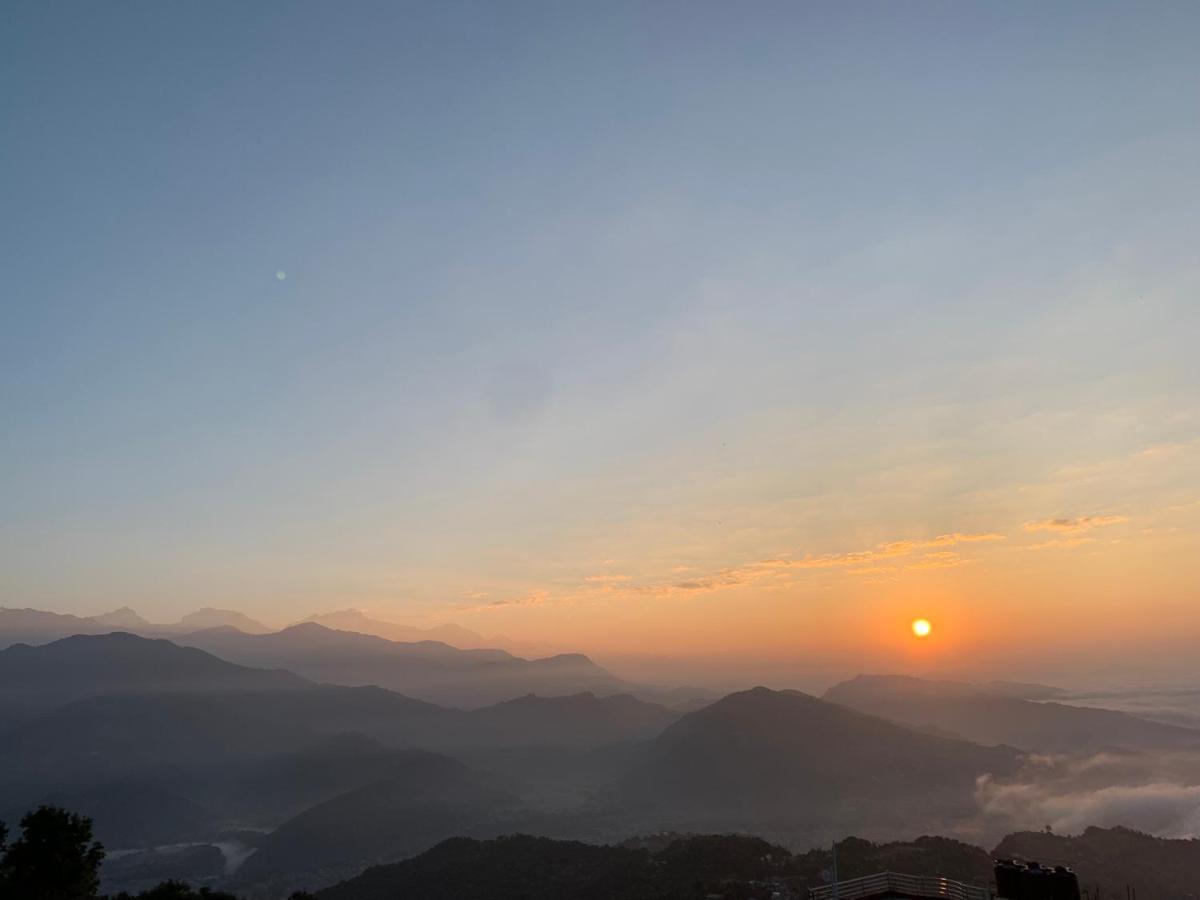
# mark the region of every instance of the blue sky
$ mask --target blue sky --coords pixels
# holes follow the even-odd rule
[[[8,3],[0,16],[0,278],[0,603],[92,613],[126,603],[165,619],[201,603],[235,606],[274,622],[341,605],[547,637],[576,621],[615,634],[635,603],[613,585],[669,585],[677,572],[717,572],[767,558],[856,552],[888,541],[1017,529],[1028,520],[1107,514],[1193,536],[1193,514],[1158,520],[1196,495],[1197,209],[1200,10],[1194,4],[850,3],[806,4]],[[1061,472],[1175,447],[1177,466],[1068,492]],[[787,606],[817,617],[831,604],[875,610],[860,588],[788,586]],[[693,614],[698,644],[734,603],[758,603],[765,628],[780,606],[737,593]],[[1145,546],[1119,577],[1144,587],[1143,569],[1171,547]],[[1062,567],[1027,575],[1038,594],[1060,583]],[[961,604],[980,584],[924,586]],[[991,591],[1024,570],[997,560]],[[1169,581],[1155,590],[1183,597],[1196,583]]]

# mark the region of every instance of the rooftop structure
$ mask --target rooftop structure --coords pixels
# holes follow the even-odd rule
[[[920,900],[944,898],[948,900],[994,900],[994,895],[989,888],[965,883],[937,876],[916,876],[891,872],[885,872],[821,886],[810,890],[810,900],[903,900]]]

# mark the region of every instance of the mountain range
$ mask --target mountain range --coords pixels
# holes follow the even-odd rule
[[[398,642],[371,635],[331,629],[312,621],[267,634],[251,635],[229,627],[205,630],[177,637],[177,643],[198,648],[243,665],[287,669],[317,681],[353,686],[376,685],[441,704],[477,707],[529,693],[570,694],[588,690],[614,694],[627,688],[619,679],[581,654],[565,654],[541,659],[527,660],[497,649],[459,649],[438,641]]]
[[[153,623],[128,606],[102,614],[86,617],[35,610],[0,607],[0,648],[16,643],[40,644],[77,634],[98,634],[119,630],[150,637],[179,635],[212,628],[231,627],[248,634],[264,634],[275,630],[238,611],[206,607],[187,614],[174,623]],[[316,623],[332,629],[355,632],[401,642],[438,641],[460,649],[473,649],[499,646],[505,639],[491,642],[475,632],[454,624],[443,624],[424,629],[370,618],[359,610],[346,610],[312,615],[301,621]]]
[[[158,624],[150,622],[128,607],[91,617],[82,617],[26,608],[21,609],[0,607],[0,648],[22,643],[37,645],[76,635],[103,634],[115,631],[124,631],[150,637],[168,637],[204,629],[225,626],[233,627],[247,633],[260,634],[272,630],[238,611],[207,607],[193,612],[170,624]]]
[[[503,638],[490,640],[471,630],[455,624],[445,624],[424,628],[377,620],[356,609],[349,609],[333,612],[311,615],[301,622],[312,622],[333,629],[375,636],[399,642],[437,641],[461,649],[474,649],[503,646],[506,642]]]
[[[202,649],[231,662],[261,668],[283,668],[316,681],[353,686],[378,685],[442,704],[469,707],[488,705],[530,693],[564,695],[588,691],[609,695],[641,688],[620,679],[582,654],[562,654],[529,660],[500,649],[477,646],[483,638],[455,625],[423,630],[373,620],[354,610],[309,617],[306,621],[275,632],[237,611],[207,608],[191,613],[172,625],[152,624],[128,607],[88,618],[29,609],[0,609],[0,648],[22,644],[41,646],[70,636],[106,634],[121,631]]]
[[[162,639],[148,639],[121,632],[100,635],[77,635],[38,646],[17,644],[0,651],[0,710],[9,725],[22,715],[45,711],[69,702],[92,696],[146,693],[163,694],[187,692],[287,690],[312,685],[303,678],[287,671],[239,666],[196,649],[182,647]]]
[[[1109,748],[1178,753],[1197,749],[1197,732],[1112,711],[1058,703],[1056,688],[1031,684],[943,682],[888,676],[861,676],[833,687],[822,697],[762,687],[735,692],[687,713],[620,692],[626,684],[582,654],[529,660],[495,648],[460,649],[439,641],[398,641],[309,623],[254,635],[227,624],[157,639],[116,630],[0,649],[0,817],[12,818],[40,802],[55,802],[95,817],[99,838],[123,854],[119,870],[130,886],[171,864],[165,845],[194,844],[185,864],[247,895],[264,897],[329,885],[372,864],[396,861],[454,835],[487,838],[513,832],[608,842],[639,832],[745,831],[798,847],[866,828],[873,837],[911,833],[912,829],[969,831],[984,822],[977,795],[979,783],[1015,784],[1030,763],[1025,754]],[[131,623],[120,611],[97,629]]]
[[[898,676],[861,675],[828,688],[823,698],[863,712],[910,725],[991,745],[1003,744],[1035,752],[1090,752],[1114,748],[1130,750],[1171,750],[1200,748],[1200,731],[1144,719],[1123,712],[1032,699],[991,691],[985,686]]]
[[[357,732],[397,746],[447,748],[509,746],[588,746],[648,738],[679,716],[669,709],[622,695],[599,697],[589,693],[553,698],[531,696],[471,711],[443,707],[374,686],[351,687],[319,684],[285,670],[252,668],[231,663],[198,649],[121,633],[72,637],[38,647],[19,645],[0,651],[0,696],[9,707],[37,713],[37,718],[7,720],[8,752],[26,753],[25,773],[48,767],[80,772],[95,766],[137,768],[171,765],[190,760],[279,753],[344,732]]]

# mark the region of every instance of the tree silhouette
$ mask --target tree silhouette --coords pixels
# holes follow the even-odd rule
[[[103,845],[92,841],[92,824],[90,819],[56,807],[39,806],[36,810],[25,815],[20,824],[22,836],[8,846],[0,863],[0,898],[7,900],[84,900],[97,897],[99,888],[99,870],[104,857]]]
[[[115,896],[110,900],[238,900],[233,894],[217,891],[213,891],[206,887],[196,890],[183,882],[172,880],[168,880],[152,888],[133,895],[122,893]]]

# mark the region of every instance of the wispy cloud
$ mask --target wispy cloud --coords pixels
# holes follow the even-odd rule
[[[992,532],[969,533],[952,532],[925,539],[904,539],[884,542],[868,549],[793,558],[785,556],[754,561],[676,580],[638,581],[627,575],[587,575],[576,590],[553,593],[542,591],[523,597],[499,600],[465,609],[474,612],[516,607],[595,600],[607,597],[648,598],[681,598],[757,584],[763,589],[779,589],[795,583],[795,576],[803,572],[839,570],[856,576],[951,568],[972,562],[952,549],[956,546],[1004,541],[1006,536]],[[671,571],[678,576],[689,568],[677,566]]]
[[[466,612],[483,612],[505,608],[541,606],[551,602],[555,599],[547,590],[536,590],[524,595],[494,600],[486,603],[471,605],[465,605],[458,607],[459,611]],[[486,596],[485,592],[482,596]]]
[[[833,554],[805,557],[798,559],[776,559],[763,561],[759,566],[795,569],[814,569],[853,568],[861,566],[871,566],[881,562],[909,556],[926,551],[948,548],[961,544],[993,542],[1005,540],[1005,536],[997,533],[962,533],[956,532],[940,535],[930,539],[919,540],[905,539],[882,543],[870,549]]]
[[[1077,534],[1093,529],[1127,522],[1128,518],[1121,515],[1104,515],[1102,516],[1083,516],[1071,518],[1053,518],[1026,522],[1023,526],[1026,531],[1035,532],[1045,531],[1068,534]]]
[[[909,564],[906,568],[913,570],[927,570],[953,568],[967,564],[974,560],[968,558],[964,558],[952,551],[940,551],[938,552],[928,553],[921,559]]]
[[[1097,539],[1093,537],[1077,536],[1044,541],[1039,543],[1015,548],[1021,551],[1039,551],[1049,549],[1070,549],[1096,543]]]

